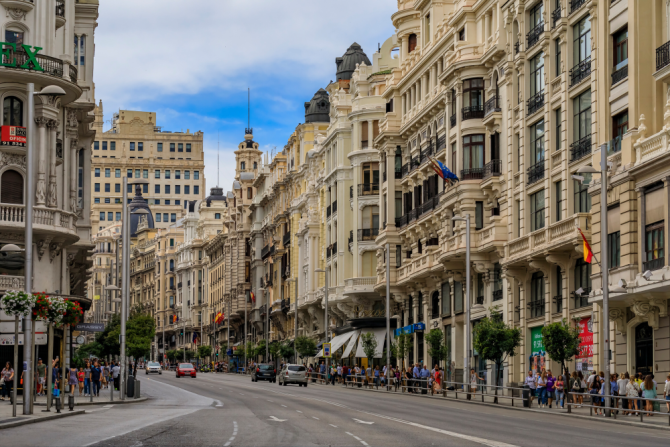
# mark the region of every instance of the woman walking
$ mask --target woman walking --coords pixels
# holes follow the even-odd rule
[[[548,377],[547,372],[543,371],[539,378],[537,380],[537,388],[538,402],[541,408],[545,408],[547,404],[547,391]]]
[[[550,369],[547,372],[547,393],[549,408],[552,408],[552,402],[554,398],[556,377],[555,379]]]
[[[555,396],[557,407],[564,408],[565,391],[564,390],[565,387],[564,376],[562,375],[557,378],[555,385]]]
[[[629,416],[637,415],[637,406],[636,402],[638,401],[640,389],[639,386],[635,380],[630,380],[629,374],[627,372],[625,377],[629,379],[626,385],[626,397],[628,397],[628,407],[630,411],[628,413]]]
[[[656,387],[654,383],[651,375],[647,375],[640,389],[642,390],[642,396],[645,400],[645,410],[648,412],[653,412],[653,401],[649,399],[657,399],[657,394]],[[650,418],[654,415],[650,413],[646,413]]]
[[[600,394],[601,386],[600,379],[598,375],[596,375],[591,383],[591,386],[589,392],[591,395],[592,402],[594,407],[597,407],[595,411],[596,415],[601,414],[599,408],[601,405],[602,398],[598,397]]]
[[[75,388],[78,384],[77,369],[74,364],[71,364],[68,374],[68,384],[70,388],[70,389],[69,393],[74,396],[75,390]]]
[[[477,380],[486,380],[477,374],[476,373],[474,369],[471,369],[470,374],[470,384],[471,392],[476,395],[477,387]]]
[[[6,400],[5,398],[11,398],[12,388],[13,390],[13,385],[14,371],[10,362],[6,362],[5,367],[0,374],[0,379],[2,379],[2,401]]]

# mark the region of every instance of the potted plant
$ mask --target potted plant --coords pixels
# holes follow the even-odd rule
[[[62,324],[69,326],[76,326],[80,322],[83,315],[83,310],[80,304],[76,301],[64,300],[66,306],[66,310],[63,316],[62,320]]]
[[[58,326],[62,324],[63,318],[67,310],[67,305],[64,299],[60,297],[48,297],[49,302],[49,306],[46,314],[43,319],[48,323],[53,324]]]
[[[6,314],[16,317],[25,316],[29,315],[35,304],[35,296],[22,291],[11,290],[6,292],[2,298],[2,308]]]
[[[32,316],[33,320],[45,320],[49,310],[51,304],[50,303],[49,296],[43,292],[32,295],[35,297],[35,303],[32,310]]]

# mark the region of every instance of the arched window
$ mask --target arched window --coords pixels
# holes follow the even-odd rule
[[[3,102],[3,125],[16,126],[23,126],[23,102],[19,98],[12,96],[5,98]]]
[[[411,34],[408,39],[408,53],[410,53],[416,49],[417,43],[417,38],[416,34]]]
[[[8,204],[23,204],[23,176],[15,170],[7,170],[2,175],[0,183],[0,202]]]
[[[245,169],[245,163],[243,160],[240,164],[240,168],[243,172]]]
[[[434,319],[439,318],[440,314],[439,298],[439,294],[436,290],[432,295],[432,309],[431,318]]]

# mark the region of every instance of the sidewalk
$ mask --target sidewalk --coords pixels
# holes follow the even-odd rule
[[[43,408],[35,407],[34,415],[22,415],[23,410],[20,402],[17,402],[17,417],[12,417],[12,405],[7,401],[0,401],[0,430],[13,427],[41,422],[55,419],[84,414],[85,410],[81,409],[70,411],[66,409],[62,410],[60,414],[56,412],[55,408],[48,412],[42,412]]]

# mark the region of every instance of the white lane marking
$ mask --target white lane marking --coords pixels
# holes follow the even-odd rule
[[[336,425],[330,424],[329,425],[335,428],[338,428]]]
[[[370,425],[374,424],[374,422],[370,422],[364,421],[354,418],[353,419],[354,421],[361,424],[365,424]]]
[[[214,401],[216,407],[223,407],[223,405],[221,401],[217,400]]]
[[[347,432],[345,433],[351,436],[360,442],[362,445],[366,446],[370,445],[369,444],[362,440],[360,437],[356,436],[349,432]]]
[[[267,399],[268,402],[274,402],[271,400]]]
[[[282,407],[287,408],[287,406],[285,405],[281,405]]]
[[[303,412],[299,410],[295,410],[299,413],[303,413]]]
[[[286,420],[279,419],[275,416],[270,416],[269,421],[278,422],[285,422]]]
[[[318,420],[320,419],[316,417],[315,417],[312,418]]]

